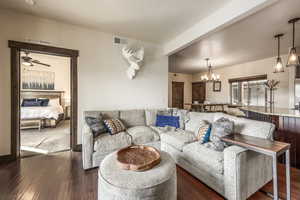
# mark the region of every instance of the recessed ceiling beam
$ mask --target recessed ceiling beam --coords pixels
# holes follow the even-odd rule
[[[163,45],[165,55],[170,55],[190,45],[194,42],[199,40],[204,37],[210,33],[217,31],[238,21],[245,18],[250,15],[255,13],[262,9],[275,3],[280,0],[237,0],[233,0],[227,4],[222,8],[218,9],[209,16],[199,22],[181,34],[180,34]]]

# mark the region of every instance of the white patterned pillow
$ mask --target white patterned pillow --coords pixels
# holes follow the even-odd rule
[[[122,122],[120,121],[122,120],[116,119],[107,119],[109,120],[104,120],[104,122],[108,130],[111,135],[118,134],[116,133],[122,132],[126,130],[126,128]]]
[[[234,127],[234,122],[226,118],[224,118],[222,117],[214,122],[213,124],[212,122],[212,126],[210,138],[211,143],[209,143],[205,144],[205,146],[214,150],[219,151],[223,151],[228,145],[220,139],[223,137],[232,133],[233,133]]]

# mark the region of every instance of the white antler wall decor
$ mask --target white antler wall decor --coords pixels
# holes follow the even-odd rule
[[[136,76],[137,72],[138,70],[139,72],[144,56],[144,48],[142,47],[137,49],[129,47],[130,46],[124,46],[122,49],[122,54],[125,59],[126,59],[129,64],[129,68],[127,70],[127,74],[128,78],[132,80]]]

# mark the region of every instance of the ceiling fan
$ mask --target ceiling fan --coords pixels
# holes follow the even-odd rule
[[[39,60],[35,60],[30,57],[29,56],[29,52],[25,52],[25,56],[23,56],[21,57],[23,61],[22,64],[26,66],[34,66],[34,64],[37,64],[42,65],[47,67],[51,67],[51,65],[44,63],[40,62]]]

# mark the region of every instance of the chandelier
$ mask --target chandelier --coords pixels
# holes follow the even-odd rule
[[[201,76],[201,80],[207,82],[212,82],[219,81],[220,79],[220,75],[213,73],[211,64],[209,62],[209,58],[204,59],[206,60],[208,70],[206,74]]]

